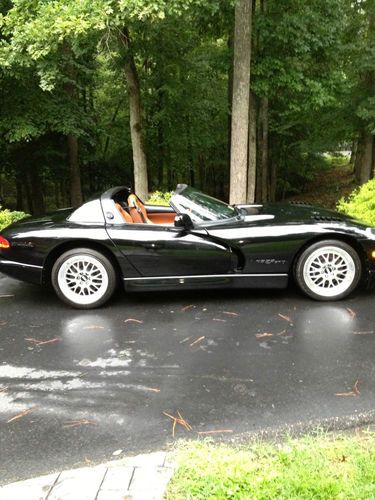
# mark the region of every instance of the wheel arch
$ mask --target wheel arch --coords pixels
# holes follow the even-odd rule
[[[51,274],[53,266],[57,259],[65,252],[77,248],[86,248],[100,252],[109,259],[114,268],[118,282],[122,274],[121,267],[116,257],[110,249],[101,243],[82,239],[78,239],[62,243],[52,249],[47,256],[44,262],[42,281],[43,285],[51,286]]]
[[[294,256],[291,266],[290,271],[290,275],[295,281],[295,274],[297,263],[300,257],[305,250],[310,246],[321,241],[330,240],[335,240],[343,242],[351,246],[357,253],[360,259],[362,266],[362,273],[360,283],[364,281],[368,267],[367,256],[365,250],[356,239],[352,236],[339,233],[324,233],[326,234],[319,235],[310,239],[298,250]]]

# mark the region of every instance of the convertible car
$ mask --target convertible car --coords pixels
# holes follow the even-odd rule
[[[75,209],[63,209],[39,218],[30,217],[15,223],[3,230],[0,236],[0,271],[14,278],[43,285],[51,285],[63,301],[76,308],[87,309],[101,306],[110,299],[118,283],[122,283],[127,292],[184,289],[233,288],[282,288],[287,286],[289,280],[294,279],[305,294],[317,300],[338,300],[348,295],[359,285],[373,287],[375,282],[375,229],[342,214],[301,203],[232,206],[180,183],[171,199],[170,206],[145,205],[128,187],[115,187],[92,199]]]

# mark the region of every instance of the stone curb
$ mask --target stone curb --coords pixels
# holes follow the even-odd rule
[[[168,483],[174,472],[174,466],[169,460],[167,453],[162,451],[149,454],[140,455],[106,463],[96,466],[68,470],[6,485],[0,488],[0,500],[117,500],[162,500]]]

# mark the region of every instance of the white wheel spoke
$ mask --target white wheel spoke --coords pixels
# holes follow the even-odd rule
[[[304,264],[303,272],[305,283],[311,291],[323,297],[332,297],[340,295],[350,288],[356,276],[356,265],[351,255],[344,249],[339,246],[329,245],[318,248],[312,252],[307,258]]]
[[[62,264],[58,273],[58,278],[59,288],[66,297],[73,302],[80,305],[88,305],[96,302],[101,299],[108,289],[109,281],[108,274],[105,267],[96,257],[88,255],[79,255],[79,254],[69,258]]]

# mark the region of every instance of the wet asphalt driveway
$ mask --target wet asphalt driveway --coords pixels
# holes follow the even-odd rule
[[[94,311],[76,311],[62,304],[52,293],[33,286],[17,282],[0,275],[0,484],[78,465],[96,463],[113,458],[113,451],[123,450],[123,454],[159,449],[172,441],[172,420],[162,412],[175,416],[180,412],[193,428],[190,432],[177,423],[175,437],[192,437],[220,430],[230,431],[211,435],[237,438],[264,429],[303,427],[324,420],[340,425],[371,422],[375,405],[375,292],[361,292],[346,301],[334,303],[319,303],[311,301],[292,288],[285,291],[245,291],[145,294],[128,297],[119,292],[108,307]]]

